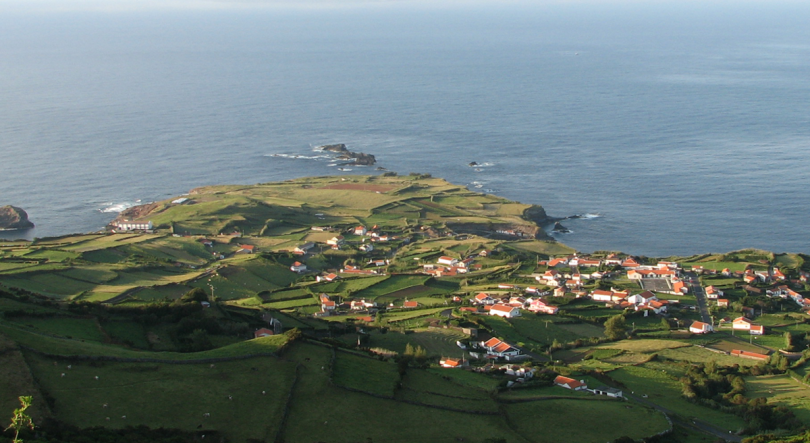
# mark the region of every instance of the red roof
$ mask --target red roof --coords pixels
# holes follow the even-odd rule
[[[240,248],[243,250],[253,251],[255,247],[254,245],[240,245]]]
[[[302,265],[302,263],[301,263],[297,261],[293,263],[293,266],[298,267]]]
[[[498,339],[494,337],[484,343],[484,346],[487,347],[491,347],[495,346],[500,343],[501,343],[501,340]]]
[[[491,311],[495,311],[508,313],[515,309],[514,307],[509,306],[500,304],[496,304],[491,307]]]
[[[586,385],[577,380],[570,378],[559,375],[554,380],[554,384],[567,385],[572,389],[575,389]]]
[[[407,308],[418,307],[418,302],[414,301],[407,301],[405,302],[404,302],[403,306]]]
[[[266,328],[260,328],[254,332],[254,337],[257,338],[261,337],[274,335],[274,331],[271,330]]]
[[[490,298],[490,297],[488,294],[484,293],[480,293],[474,298],[476,299],[480,301],[480,300],[484,300]]]

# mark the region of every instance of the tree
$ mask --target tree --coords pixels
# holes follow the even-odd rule
[[[665,318],[662,318],[661,321],[661,325],[663,330],[665,331],[669,331],[670,329],[670,325],[669,321]]]
[[[13,440],[14,443],[21,443],[24,441],[19,438],[19,431],[25,428],[35,429],[34,423],[30,416],[26,414],[26,410],[31,406],[32,400],[32,396],[20,396],[19,400],[21,404],[20,408],[14,410],[13,415],[11,419],[11,423],[4,431],[12,430],[13,429],[15,433]]]
[[[609,339],[614,340],[618,340],[624,338],[626,335],[626,324],[625,319],[623,315],[620,314],[609,318],[605,323],[605,334]]]
[[[789,331],[784,333],[785,343],[785,348],[783,348],[787,351],[792,351],[793,349],[793,342],[792,335]]]

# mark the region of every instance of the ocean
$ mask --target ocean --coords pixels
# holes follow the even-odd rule
[[[0,14],[0,203],[24,207],[37,227],[25,232],[2,233],[3,238],[52,236],[100,229],[124,207],[180,195],[202,185],[277,181],[295,177],[378,172],[371,167],[340,171],[312,148],[326,143],[345,143],[352,150],[376,155],[378,165],[399,173],[429,173],[476,190],[544,206],[551,216],[586,215],[562,223],[573,231],[556,238],[580,251],[613,250],[648,256],[686,255],[754,247],[780,252],[810,252],[810,206],[804,200],[810,187],[810,46],[810,5],[795,2],[687,4],[452,5],[437,7],[382,3],[342,8],[278,8],[121,12],[12,12]]]

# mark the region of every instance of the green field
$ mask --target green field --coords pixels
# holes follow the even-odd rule
[[[751,398],[755,398],[764,397],[768,399],[768,403],[790,407],[797,417],[806,424],[810,424],[810,387],[800,382],[795,380],[788,375],[776,375],[772,376],[746,377],[746,397]]]
[[[741,418],[689,402],[681,396],[681,384],[665,370],[655,370],[638,366],[626,366],[610,372],[609,376],[625,385],[629,390],[634,391],[636,395],[647,395],[650,401],[660,405],[684,417],[696,417],[722,429],[736,431],[744,426],[744,422]]]
[[[517,432],[537,442],[556,442],[569,441],[572,432],[557,424],[572,420],[571,417],[587,417],[587,426],[580,424],[575,433],[578,442],[603,442],[626,436],[638,439],[668,429],[669,425],[662,413],[637,405],[629,406],[619,401],[601,401],[555,399],[506,405],[507,413]]]
[[[429,276],[419,275],[396,275],[390,277],[364,289],[356,293],[354,297],[373,300],[378,297],[392,293],[412,286],[423,285],[428,280]]]
[[[442,357],[460,357],[464,351],[457,346],[456,341],[463,340],[469,337],[462,333],[449,329],[433,329],[422,329],[413,331],[406,334],[390,331],[384,334],[374,333],[369,335],[369,342],[367,346],[371,348],[381,348],[390,350],[402,354],[405,350],[408,343],[415,347],[420,346],[426,350],[429,356]]]

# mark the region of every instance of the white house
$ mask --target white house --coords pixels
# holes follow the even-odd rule
[[[342,236],[336,236],[326,241],[327,245],[338,246],[342,245],[344,241],[344,237]]]
[[[454,258],[446,256],[443,256],[439,258],[437,262],[440,264],[444,264],[450,266],[455,266],[458,264],[458,260]]]
[[[500,304],[496,304],[491,307],[489,314],[499,316],[506,318],[511,318],[515,317],[520,316],[520,309],[516,307]]]
[[[362,236],[367,234],[367,229],[363,226],[359,226],[354,229],[354,235]]]
[[[290,270],[297,273],[306,272],[308,267],[304,264],[300,262],[296,261],[291,265]]]
[[[559,375],[554,380],[554,384],[561,387],[572,390],[587,390],[587,385],[583,380],[577,381],[577,380]]]
[[[111,224],[120,230],[128,231],[135,230],[153,230],[153,225],[151,221],[145,222],[121,221],[113,221]]]
[[[698,321],[694,321],[690,326],[689,329],[691,333],[699,334],[703,334],[713,332],[713,328],[710,324]]]

